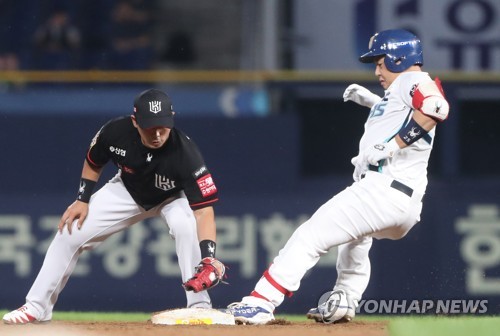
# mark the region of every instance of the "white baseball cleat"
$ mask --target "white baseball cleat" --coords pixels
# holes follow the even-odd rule
[[[312,319],[319,323],[323,322],[323,319],[317,307],[313,307],[315,308],[311,308],[306,315],[306,316],[308,319]]]
[[[320,313],[317,307],[315,307],[310,309],[306,315],[307,318],[310,319],[314,320],[319,323],[323,323],[323,317]],[[351,315],[350,310],[345,316],[338,320],[334,322],[335,324],[340,323],[345,323],[350,322],[354,317],[355,313],[354,311]]]
[[[272,303],[263,299],[250,296],[242,298],[244,299],[240,302],[236,302],[229,305],[228,308],[229,312],[233,315],[236,323],[238,324],[259,325],[266,324],[271,321],[275,320],[273,313],[275,307]]]
[[[344,290],[336,290],[330,293],[334,293],[338,295],[344,296],[347,301],[348,305],[347,306],[347,310],[344,316],[339,319],[334,321],[335,324],[340,323],[344,323],[352,321],[354,318],[356,313],[356,309],[358,305],[357,300],[353,300]],[[321,313],[318,307],[315,307],[310,309],[306,315],[307,319],[312,319],[320,323],[330,323],[330,321],[325,321],[324,317]]]
[[[236,302],[229,305],[228,308],[231,313],[234,317],[236,324],[254,325],[258,325],[265,324],[269,322],[274,320],[274,316],[272,312],[270,312],[265,309],[261,307],[243,303],[241,302]]]
[[[8,313],[3,316],[3,322],[6,324],[18,325],[23,324],[36,323],[47,322],[51,320],[39,321],[37,319],[27,306],[24,305],[16,310],[15,310]]]

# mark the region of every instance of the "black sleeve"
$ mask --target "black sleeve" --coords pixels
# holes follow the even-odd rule
[[[107,143],[108,143],[107,138],[110,132],[109,128],[109,122],[100,128],[92,140],[86,156],[86,161],[92,166],[97,167],[101,167],[105,165],[110,159]]]
[[[182,173],[183,188],[191,208],[194,210],[213,205],[214,203],[218,201],[218,191],[214,181],[210,172],[206,166],[202,156],[196,145],[190,140],[188,140],[188,145],[183,155],[183,163],[181,166],[183,169]]]

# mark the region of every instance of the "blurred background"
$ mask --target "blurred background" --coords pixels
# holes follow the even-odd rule
[[[0,135],[3,156],[0,177],[0,308],[13,309],[22,305],[56,229],[59,216],[74,199],[86,150],[96,131],[110,118],[131,114],[134,95],[153,86],[171,94],[178,126],[198,143],[220,191],[220,201],[216,208],[218,231],[218,257],[229,265],[228,283],[211,290],[215,307],[223,307],[247,294],[294,230],[323,203],[352,182],[351,157],[355,156],[368,110],[351,102],[343,103],[342,93],[350,83],[359,83],[382,96],[371,67],[358,62],[359,55],[366,51],[369,38],[377,31],[393,28],[410,29],[422,39],[424,50],[424,70],[441,79],[452,109],[448,121],[439,125],[429,168],[429,181],[421,222],[401,241],[375,241],[372,250],[372,278],[364,297],[368,299],[488,299],[488,313],[500,312],[500,159],[494,143],[500,121],[500,2],[496,0],[148,0],[0,0]],[[151,219],[111,238],[94,252],[83,255],[55,310],[157,311],[186,304],[173,244],[164,225]],[[303,280],[300,290],[279,308],[282,313],[305,313],[334,284],[336,252],[333,248]],[[101,184],[117,172],[109,166]]]

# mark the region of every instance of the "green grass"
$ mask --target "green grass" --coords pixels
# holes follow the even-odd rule
[[[500,317],[496,316],[423,316],[419,317],[398,317],[390,319],[389,332],[391,336],[427,336],[431,335],[448,336],[491,336],[500,334]]]
[[[143,322],[149,320],[151,316],[151,313],[133,312],[113,312],[109,313],[99,312],[53,312],[53,320],[62,320],[84,322],[88,321],[97,322]],[[3,316],[8,310],[0,310],[0,315]]]

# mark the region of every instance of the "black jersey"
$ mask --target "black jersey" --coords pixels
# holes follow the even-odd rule
[[[126,188],[134,200],[145,209],[150,209],[183,190],[186,195],[192,209],[196,209],[211,205],[217,201],[217,189],[196,144],[186,135],[176,128],[172,128],[169,137],[164,145],[157,149],[151,149],[144,146],[141,141],[140,135],[129,116],[111,120],[100,129],[93,139],[86,157],[88,163],[95,167],[102,167],[110,160],[120,169],[123,182]]]

